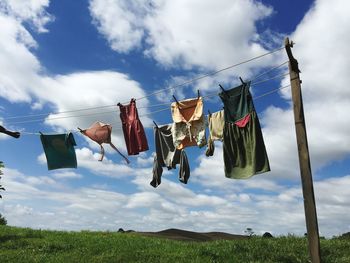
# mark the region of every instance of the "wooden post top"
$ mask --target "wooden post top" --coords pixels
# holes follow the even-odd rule
[[[300,71],[298,66],[298,62],[293,56],[291,49],[294,45],[293,41],[290,42],[288,37],[286,37],[285,40],[285,47],[291,66],[292,70],[297,73],[298,73],[302,72]]]

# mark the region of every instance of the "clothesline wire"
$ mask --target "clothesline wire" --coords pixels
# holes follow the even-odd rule
[[[254,96],[254,100],[255,100],[259,99],[268,95],[270,95],[280,90],[287,88],[291,86],[290,84],[289,84],[282,87],[276,89],[270,90],[270,91],[255,97]],[[167,107],[159,110],[143,114],[138,117],[143,117],[149,115],[150,115],[164,111],[169,110],[169,107]],[[21,134],[28,135],[40,135],[39,133],[29,132],[22,131]],[[204,99],[212,97],[217,96],[217,93],[213,93],[202,97]],[[113,127],[113,130],[120,130],[123,128],[121,127]],[[73,131],[68,131],[74,133],[79,133],[79,131],[75,131],[77,130]],[[151,126],[146,126],[143,128],[151,128]],[[120,122],[117,123],[120,124]],[[53,133],[56,134],[58,133]]]
[[[262,83],[272,80],[287,76],[289,75],[289,73],[286,73],[279,75],[266,79],[256,82],[252,82],[253,85],[261,84]]]
[[[263,76],[281,67],[285,65],[290,61],[288,60],[274,67],[269,69],[270,70],[265,71],[260,74],[256,76],[252,79],[249,81],[253,82],[258,79],[262,76]]]
[[[78,117],[82,117],[98,115],[110,113],[114,113],[117,111],[115,110],[111,111],[107,111],[84,114],[67,116],[65,116],[44,118],[28,120],[26,120],[15,122],[8,122],[8,124],[19,124],[28,123],[46,120],[47,121],[69,118]],[[279,75],[266,79],[262,80],[258,82],[252,82],[252,86],[266,82],[275,79],[289,75],[289,73]],[[93,109],[111,107],[109,106],[99,106],[101,107],[96,107],[83,109],[67,111],[63,112],[55,113],[53,114],[56,115],[63,113],[68,113],[73,112],[84,111],[88,109]],[[166,102],[168,103],[154,104],[149,106],[139,107],[137,109],[152,108],[167,105],[171,103],[172,102]],[[27,115],[26,117],[36,117],[45,116],[48,114],[39,114],[35,115]],[[11,117],[6,119],[13,119],[22,117],[26,116],[18,116],[16,117]],[[275,69],[285,64],[287,62],[285,62],[274,68]],[[264,74],[261,74],[257,76],[259,77],[255,77],[254,80],[257,79],[263,75]],[[264,73],[266,74],[272,71],[272,69]],[[212,94],[218,94],[216,93],[218,92],[214,93]],[[116,105],[111,105],[114,106],[118,106]],[[207,96],[202,96],[205,97]]]
[[[81,117],[86,117],[104,114],[112,113],[116,113],[115,109],[112,111],[105,111],[101,112],[84,114],[67,116],[56,117],[27,120],[15,122],[10,122],[7,124],[21,124],[37,122],[46,121],[50,121],[54,120],[70,118]],[[285,73],[287,74],[283,74],[266,79],[262,80],[258,82],[253,82],[252,85],[256,85],[259,84],[275,79],[289,75],[289,73]],[[138,107],[138,109],[156,107],[163,106],[171,104],[171,102],[167,102],[167,103],[158,104],[149,106],[150,107]],[[203,98],[210,97],[218,94],[217,93],[216,91],[215,93],[211,93],[204,96],[201,97]],[[142,116],[143,115],[139,116],[142,117]]]
[[[291,86],[291,84],[289,84],[282,87],[278,88],[277,88],[265,93],[258,96],[256,96],[252,99],[256,100],[259,99],[268,95],[270,95],[274,93],[283,89],[285,89]],[[213,97],[218,95],[217,93],[213,93],[206,96],[201,97],[203,98],[208,98]],[[154,126],[145,126],[145,128],[151,128]],[[208,117],[208,115],[205,115],[205,117]],[[121,130],[121,127],[120,128]]]
[[[287,88],[291,86],[291,84],[287,84],[289,85],[286,85],[282,87],[276,89],[270,90],[270,91],[255,97],[254,98],[255,100],[266,96],[274,93],[283,89]]]
[[[177,85],[167,88],[162,89],[148,94],[145,96],[138,98],[135,99],[137,100],[141,100],[164,91],[177,88],[186,85],[204,78],[207,77],[215,75],[221,72],[241,65],[252,61],[263,57],[274,53],[284,49],[284,46],[279,48],[271,51],[255,57],[249,59],[218,70],[213,72],[198,76],[198,77],[189,80]],[[55,115],[59,114],[75,112],[82,111],[98,109],[111,107],[115,107],[118,105],[116,104],[113,104],[109,105],[100,106],[84,108],[73,110],[61,111],[54,113],[49,113],[35,114],[15,116],[8,117],[3,120],[8,120],[12,119],[32,117],[46,116],[50,114],[54,114]],[[287,61],[261,74],[254,78],[255,79],[259,78],[262,75],[264,75],[286,64],[289,61]],[[121,104],[125,104],[129,102],[127,101],[128,102],[124,102]]]
[[[189,80],[177,85],[167,88],[162,89],[154,92],[142,97],[136,99],[136,100],[140,100],[151,96],[162,92],[164,91],[173,89],[184,86],[193,82],[197,81],[206,77],[215,75],[223,71],[233,68],[252,61],[263,57],[274,53],[283,49],[285,48],[283,47],[279,47],[281,48],[276,49],[258,56],[252,58],[238,63],[232,65],[222,69],[209,73],[205,74]]]

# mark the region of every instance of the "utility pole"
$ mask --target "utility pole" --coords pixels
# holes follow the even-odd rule
[[[301,177],[306,222],[307,234],[311,259],[312,263],[321,263],[320,250],[320,246],[318,226],[316,209],[314,193],[312,176],[309,153],[303,106],[303,103],[301,89],[301,81],[299,77],[300,70],[299,69],[297,60],[293,56],[291,49],[293,46],[293,42],[289,42],[289,38],[285,38],[285,47],[289,60],[289,69],[291,86],[293,105],[296,135],[298,150],[299,162]]]

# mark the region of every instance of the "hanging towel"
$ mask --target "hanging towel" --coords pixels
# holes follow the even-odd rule
[[[106,124],[101,122],[95,122],[90,128],[83,130],[79,128],[80,132],[91,139],[99,144],[101,149],[100,153],[100,157],[99,161],[102,161],[104,157],[104,149],[102,145],[103,143],[107,143],[123,157],[127,163],[130,163],[128,159],[117,149],[111,141],[112,126],[110,124]]]
[[[223,136],[224,122],[225,124],[224,117],[224,111],[222,110],[217,112],[211,113],[208,116],[208,120],[209,132],[207,148],[206,152],[206,156],[213,156],[213,155],[215,148],[214,141],[217,140],[221,141],[223,140]]]
[[[221,92],[219,95],[224,104],[224,117],[225,121],[223,133],[223,150],[225,170],[226,177],[238,179],[245,179],[257,174],[266,172],[270,170],[269,162],[264,142],[258,117],[255,111],[251,94],[249,93],[250,81],[230,90]]]
[[[143,126],[139,118],[135,99],[131,99],[130,104],[126,105],[121,105],[123,104],[118,103],[120,110],[120,116],[122,123],[123,132],[125,141],[127,147],[128,155],[136,155],[140,152],[146,151],[149,149],[147,140]]]
[[[19,138],[20,136],[20,132],[13,132],[8,130],[4,127],[0,125],[0,133],[3,133],[10,136],[15,138]]]
[[[76,144],[74,137],[72,133],[51,135],[45,135],[41,133],[40,137],[46,157],[47,161],[48,170],[51,170],[63,168],[77,168],[77,163],[75,151],[74,147]]]
[[[155,147],[156,153],[154,157],[153,168],[153,178],[150,183],[153,187],[157,187],[161,182],[161,178],[163,170],[162,166],[163,167],[167,167],[168,170],[175,169],[177,164],[180,164],[179,173],[179,180],[186,184],[190,176],[190,171],[189,164],[186,153],[182,148],[182,150],[176,149],[173,143],[172,132],[171,132],[173,124],[169,124],[158,127],[154,127],[154,133]]]
[[[172,132],[174,144],[177,149],[182,149],[186,147],[198,145],[200,147],[206,145],[205,126],[205,118],[203,114],[203,106],[202,97],[197,98],[193,98],[172,103],[171,106],[172,117],[174,122],[174,124],[172,128]]]

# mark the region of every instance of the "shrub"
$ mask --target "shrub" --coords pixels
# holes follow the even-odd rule
[[[2,161],[0,161],[0,175],[4,175],[3,174],[3,173],[1,169],[2,167],[3,169],[4,165]],[[3,191],[6,189],[0,184],[0,192],[2,190]],[[1,194],[0,193],[0,198],[2,198]],[[1,176],[0,177],[1,180]]]
[[[6,221],[5,217],[3,217],[0,213],[0,225],[7,225],[7,219]]]

